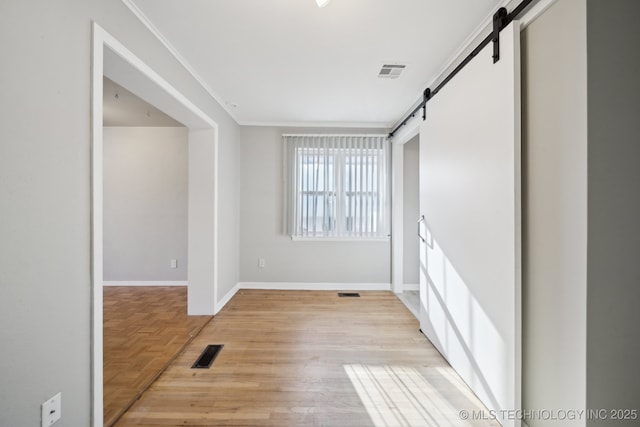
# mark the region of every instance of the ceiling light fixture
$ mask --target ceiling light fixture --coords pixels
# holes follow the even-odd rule
[[[322,8],[327,5],[330,1],[331,0],[316,0],[316,2],[319,8]]]

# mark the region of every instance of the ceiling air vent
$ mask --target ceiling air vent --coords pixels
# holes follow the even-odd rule
[[[395,79],[399,78],[402,73],[406,67],[406,65],[396,64],[384,64],[381,68],[378,75],[379,78]]]

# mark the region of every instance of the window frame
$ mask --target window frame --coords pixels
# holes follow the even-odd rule
[[[357,135],[336,135],[332,134],[310,135],[285,135],[282,136],[285,148],[285,203],[284,228],[291,239],[298,241],[347,241],[368,242],[379,241],[386,242],[390,241],[391,211],[390,195],[391,185],[391,154],[390,143],[386,135],[373,134]],[[333,194],[334,201],[328,222],[332,224],[330,231],[323,228],[301,232],[301,213],[304,209],[297,205],[303,201],[302,193],[317,194],[324,198],[328,192]],[[317,156],[315,161],[326,164],[333,163],[332,189],[315,190],[305,187],[300,178],[303,171],[302,158],[306,153],[300,151],[308,151]],[[348,180],[347,176],[354,176],[347,171],[350,156],[357,159],[351,164],[360,170],[360,180]],[[356,215],[349,215],[348,206],[353,206],[355,200],[368,204],[364,212],[359,208],[351,208]],[[320,139],[323,145],[307,145],[296,138]],[[358,138],[360,146],[341,146],[347,140],[351,141]],[[366,172],[361,158],[366,155],[371,158],[366,164]],[[362,178],[367,178],[367,188],[354,188],[362,185]],[[363,213],[369,217],[362,220],[353,220],[349,225],[349,218],[362,218]],[[326,166],[322,178],[318,178],[326,184],[327,180]],[[325,161],[329,156],[333,156],[333,162]],[[326,215],[323,215],[322,225],[327,222]],[[378,205],[375,209],[371,209],[371,202]],[[360,224],[359,231],[356,227],[356,223]],[[327,207],[326,199],[322,204]],[[354,183],[347,186],[347,181]],[[336,145],[337,140],[342,141]]]

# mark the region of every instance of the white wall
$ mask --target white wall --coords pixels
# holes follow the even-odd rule
[[[0,426],[31,426],[40,425],[40,404],[57,392],[62,391],[62,426],[90,426],[90,329],[91,325],[90,222],[90,107],[91,21],[97,22],[218,123],[221,159],[220,178],[221,221],[220,242],[225,251],[220,290],[231,289],[237,281],[238,261],[237,147],[240,129],[232,119],[119,0],[88,0],[80,2],[35,0],[27,2],[1,2],[0,7],[0,51],[4,52],[0,71],[0,217],[0,341],[4,344],[0,353]]]
[[[187,192],[188,158],[187,129],[183,127],[105,127],[103,132],[104,162],[104,281],[187,281]],[[170,259],[177,259],[177,269],[170,268]]]
[[[522,32],[523,145],[522,149],[523,213],[523,408],[528,409],[585,409],[586,385],[585,380],[586,362],[587,175],[586,18],[585,0],[560,0]],[[585,425],[584,419],[572,422],[533,419],[528,421],[529,426]]]
[[[189,197],[188,210],[189,236],[188,249],[190,256],[188,271],[189,284],[188,289],[188,315],[208,315],[215,314],[215,276],[219,273],[217,259],[218,253],[214,238],[215,232],[215,207],[216,177],[215,168],[211,167],[215,154],[215,145],[211,143],[215,138],[215,131],[210,129],[189,131]]]
[[[234,121],[233,126],[219,126],[218,137],[219,142],[218,149],[218,207],[218,252],[217,275],[218,281],[217,298],[218,302],[232,291],[240,280],[240,223],[241,219],[240,208],[240,185],[241,177],[240,162],[241,138],[240,127],[236,126]]]
[[[636,190],[640,179],[638,135],[640,131],[639,83],[637,72],[640,66],[640,35],[635,20],[640,12],[640,5],[637,1],[560,0],[529,26],[523,34],[523,101],[524,242],[523,301],[524,305],[523,398],[526,409],[636,409],[640,396],[638,327],[640,323],[637,248],[640,237],[640,193]],[[637,425],[637,420],[618,421],[581,418],[575,421],[529,420],[529,426],[576,425]]]
[[[588,191],[587,314],[587,403],[590,408],[625,409],[640,409],[640,311],[638,307],[640,303],[640,189],[640,28],[636,20],[640,15],[640,3],[636,0],[619,0],[607,2],[587,0],[588,117]],[[590,420],[589,425],[637,426],[640,421],[628,419],[624,422]]]
[[[284,174],[282,133],[345,133],[340,129],[283,129],[272,127],[242,127],[241,225],[240,240],[241,249],[240,278],[242,282],[281,282],[381,283],[390,284],[390,242],[360,242],[292,241],[285,231],[283,215],[284,209]],[[258,268],[258,258],[265,258],[266,268]],[[366,133],[361,130],[351,130],[352,133]],[[371,133],[381,133],[375,130],[367,130]]]
[[[403,215],[404,219],[403,260],[403,280],[404,284],[419,284],[419,240],[417,234],[417,222],[420,216],[419,209],[419,136],[416,136],[408,142],[404,144],[404,166],[403,170],[404,198],[403,196],[404,204]]]

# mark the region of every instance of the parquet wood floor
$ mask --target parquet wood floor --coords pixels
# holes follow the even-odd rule
[[[104,363],[103,367],[104,381],[104,426],[111,426],[172,361],[209,320],[212,316],[187,316],[186,302],[187,298],[187,287],[105,287],[103,291],[104,303]]]
[[[335,292],[241,290],[187,347],[184,351],[117,423],[117,427],[142,426],[265,426],[291,427],[312,426],[342,427],[397,426],[499,426],[496,422],[482,420],[471,422],[459,419],[459,410],[480,410],[484,408],[419,330],[417,320],[391,292],[363,292],[361,298],[338,298]],[[223,348],[210,369],[190,369],[193,363],[207,344],[224,344]]]

